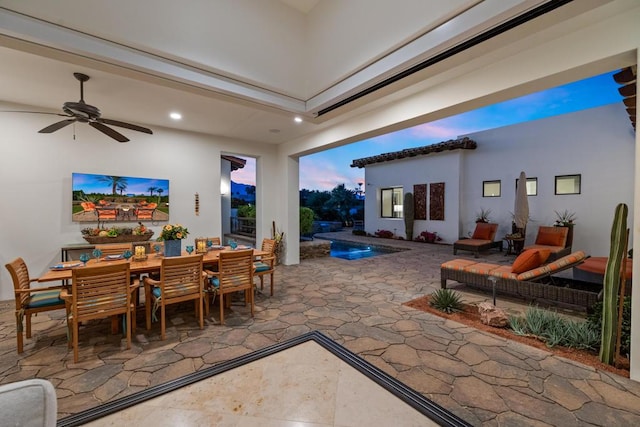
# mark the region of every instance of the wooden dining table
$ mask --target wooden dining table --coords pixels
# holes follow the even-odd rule
[[[136,274],[160,272],[163,256],[154,254],[148,254],[145,260],[137,260],[133,257],[129,260],[131,273]],[[69,268],[51,269],[37,279],[40,282],[63,281],[70,281],[72,278],[72,268],[85,268],[77,261],[68,261],[61,264],[70,266]],[[205,268],[217,265],[220,252],[230,250],[232,248],[226,248],[219,250],[210,250],[203,254],[203,263]],[[97,259],[89,259],[86,265],[88,267],[102,263],[115,262],[105,258]],[[254,258],[271,255],[268,252],[258,249],[253,249]],[[182,251],[182,255],[189,255],[186,251]]]

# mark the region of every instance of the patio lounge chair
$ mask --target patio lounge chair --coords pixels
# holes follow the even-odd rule
[[[550,263],[538,266],[534,264],[524,265],[525,271],[513,270],[517,262],[542,251],[530,250],[524,252],[517,258],[513,265],[503,265],[478,262],[468,259],[457,259],[446,262],[441,265],[441,288],[446,288],[447,280],[453,280],[479,289],[492,291],[495,283],[496,293],[513,296],[533,301],[562,306],[584,311],[598,301],[598,290],[590,291],[553,285],[552,275],[580,264],[587,258],[583,251],[578,251],[565,256]]]
[[[492,248],[499,248],[502,252],[502,241],[494,241],[495,236],[498,228],[498,224],[478,222],[480,223],[476,223],[476,227],[471,238],[467,239],[461,239],[454,242],[453,249],[453,254],[456,255],[458,250],[464,250],[474,252],[475,259],[479,257],[479,252],[491,249]]]
[[[532,249],[548,249],[550,252],[550,260],[552,260],[560,258],[571,253],[571,246],[566,246],[569,228],[565,227],[544,226],[540,226],[538,230],[535,242],[533,245],[524,246],[523,250]]]

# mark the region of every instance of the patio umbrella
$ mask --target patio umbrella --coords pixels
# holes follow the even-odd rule
[[[529,210],[527,193],[526,182],[526,176],[524,171],[522,171],[519,176],[517,189],[516,194],[514,212],[514,220],[515,226],[523,232],[527,224],[529,216]]]

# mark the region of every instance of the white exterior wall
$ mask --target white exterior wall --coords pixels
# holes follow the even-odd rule
[[[231,161],[222,158],[220,159],[221,167],[220,189],[221,193],[221,235],[220,233],[221,242],[224,242],[224,235],[231,233],[231,225],[230,221],[231,215]]]
[[[440,153],[366,166],[365,171],[366,192],[365,203],[365,230],[371,234],[380,229],[392,231],[395,235],[406,238],[405,223],[403,218],[381,218],[381,211],[380,198],[382,188],[397,187],[403,187],[403,193],[414,192],[413,185],[445,182],[445,221],[415,220],[413,233],[414,237],[418,235],[423,231],[435,232],[445,241],[453,241],[458,237],[459,199],[459,180],[460,158],[464,150],[457,150],[452,152]],[[427,202],[428,200],[429,187],[427,187]]]
[[[481,208],[492,210],[491,221],[500,224],[497,238],[511,232],[511,214],[514,210],[515,196],[515,180],[523,169],[528,177],[538,177],[538,196],[529,196],[530,215],[532,219],[527,228],[527,245],[534,242],[539,225],[552,225],[556,217],[554,212],[568,210],[577,214],[577,220],[574,232],[573,248],[586,251],[591,256],[608,256],[609,250],[610,226],[617,203],[625,203],[630,207],[629,219],[633,221],[633,200],[634,138],[631,125],[622,102],[601,107],[466,135],[479,144],[477,149],[435,154],[371,165],[365,168],[365,180],[367,184],[367,198],[365,204],[365,228],[370,234],[379,229],[395,230],[397,235],[404,236],[404,219],[380,219],[380,188],[402,186],[405,192],[413,191],[413,184],[445,182],[445,221],[415,221],[414,236],[425,230],[437,232],[448,244],[474,230],[476,214]],[[581,174],[581,195],[554,195],[555,175]],[[482,182],[501,180],[501,197],[482,197]]]
[[[52,265],[60,261],[60,247],[72,243],[86,243],[82,238],[80,229],[98,224],[73,222],[71,209],[72,195],[71,176],[73,172],[169,179],[170,211],[170,223],[181,223],[189,228],[191,242],[195,237],[222,235],[220,182],[221,178],[220,152],[249,153],[259,156],[262,173],[258,178],[258,203],[263,205],[262,216],[258,216],[257,240],[268,237],[271,221],[277,218],[272,202],[266,206],[262,201],[275,199],[273,177],[276,154],[273,146],[153,127],[154,135],[130,132],[131,141],[123,145],[116,142],[87,125],[79,124],[75,125],[76,141],[71,138],[71,126],[52,134],[38,134],[37,130],[53,122],[55,116],[22,114],[17,116],[3,113],[0,117],[0,145],[3,154],[0,158],[0,223],[3,227],[0,242],[0,266],[20,256],[26,261],[32,278],[40,276]],[[0,271],[0,300],[13,300],[13,285],[7,270],[3,267]],[[165,222],[147,222],[156,239]],[[13,110],[31,109],[9,104],[0,104],[0,109]],[[199,193],[200,215],[195,215],[195,193]],[[266,185],[261,185],[260,177],[267,175]],[[117,224],[134,226],[135,222]]]

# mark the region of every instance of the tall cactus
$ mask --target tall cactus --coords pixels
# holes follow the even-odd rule
[[[622,263],[625,259],[625,254],[627,230],[627,222],[628,208],[626,204],[620,204],[616,207],[611,234],[610,253],[606,267],[603,284],[603,304],[602,325],[601,344],[599,356],[601,361],[610,365],[614,364],[614,360],[616,336],[616,330],[617,310],[619,287],[621,280],[621,267]]]
[[[412,192],[407,192],[404,196],[404,207],[403,207],[405,227],[406,239],[409,240],[413,240],[414,218],[414,200]]]

